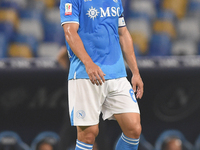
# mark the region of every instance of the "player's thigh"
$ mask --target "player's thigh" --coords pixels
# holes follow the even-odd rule
[[[129,81],[125,78],[118,78],[120,79],[113,80],[109,82],[109,89],[110,89],[109,93],[106,98],[106,99],[102,108],[103,117],[104,121],[106,119],[112,120],[113,119],[115,120],[114,114],[133,113],[140,113],[139,107],[134,93],[131,85]]]

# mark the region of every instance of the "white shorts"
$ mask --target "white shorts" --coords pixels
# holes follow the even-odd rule
[[[125,76],[124,78],[114,79],[110,80],[106,80],[101,86],[93,85],[89,79],[83,79],[69,80],[68,83],[68,88],[69,100],[68,98],[69,105],[69,109],[71,124],[73,126],[88,126],[95,125],[99,123],[99,117],[101,112],[102,112],[104,121],[106,119],[112,120],[111,119],[115,120],[114,115],[113,117],[114,114],[129,113],[131,112],[136,113],[140,113],[137,101],[131,85]]]

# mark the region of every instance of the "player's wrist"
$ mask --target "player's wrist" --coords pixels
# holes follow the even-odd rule
[[[92,65],[90,64],[94,63],[91,58],[87,58],[89,59],[86,59],[82,61],[85,66]]]
[[[132,74],[136,75],[140,75],[139,70],[138,68],[134,68],[132,69],[131,70]]]

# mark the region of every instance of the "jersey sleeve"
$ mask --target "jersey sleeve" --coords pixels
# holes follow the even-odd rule
[[[61,0],[60,3],[60,11],[61,25],[65,24],[66,23],[78,23],[79,25],[79,0]]]

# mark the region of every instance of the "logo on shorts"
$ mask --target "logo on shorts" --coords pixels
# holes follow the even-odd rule
[[[82,110],[78,110],[76,113],[76,117],[79,119],[84,119],[85,117],[85,112]]]
[[[132,99],[136,104],[137,102],[133,89],[130,89],[129,92]]]

